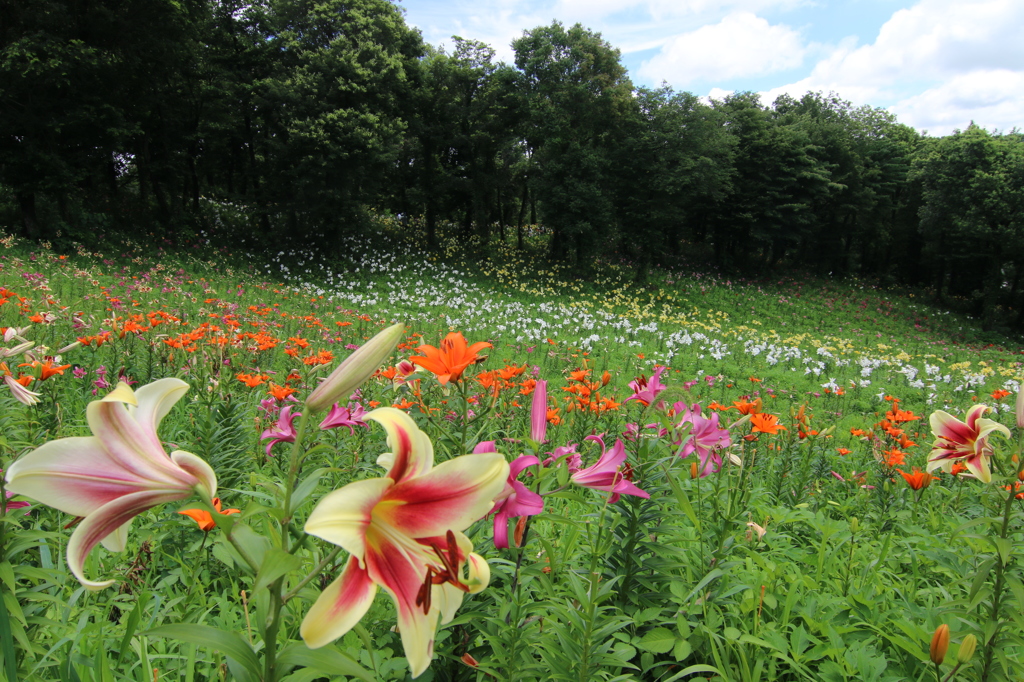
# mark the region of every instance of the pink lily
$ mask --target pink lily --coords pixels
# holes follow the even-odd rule
[[[538,380],[535,385],[532,398],[531,413],[531,439],[538,443],[543,443],[546,437],[547,423],[547,393],[546,388],[547,384],[546,380]]]
[[[700,478],[720,470],[722,462],[721,449],[731,445],[730,431],[719,426],[719,416],[716,412],[707,417],[702,416],[700,405],[696,404],[689,408],[681,403],[676,403],[675,407],[677,412],[682,414],[682,418],[676,428],[680,428],[687,423],[693,424],[680,453],[683,459],[696,451],[700,461]]]
[[[639,401],[642,405],[647,406],[651,405],[656,399],[659,394],[668,387],[660,382],[660,377],[667,368],[664,366],[657,366],[654,371],[653,375],[648,379],[642,375],[628,384],[634,390],[634,394],[622,402],[624,403],[633,400]]]
[[[186,382],[166,377],[134,391],[123,382],[101,400],[91,402],[87,409],[87,421],[94,436],[64,438],[48,442],[14,462],[6,472],[7,490],[32,498],[74,516],[84,517],[74,530],[67,548],[67,562],[72,573],[89,590],[98,590],[113,584],[114,580],[96,582],[84,578],[84,563],[89,552],[100,542],[110,551],[124,551],[131,519],[158,504],[186,499],[195,492],[208,501],[216,494],[216,477],[209,464],[189,452],[177,451],[167,455],[157,435],[157,428],[161,420],[188,389]]]
[[[988,484],[992,479],[988,461],[994,450],[988,440],[989,435],[998,431],[1007,437],[1011,435],[1008,428],[992,420],[981,417],[990,409],[983,405],[976,405],[968,409],[965,423],[941,410],[933,412],[930,418],[930,423],[933,433],[936,437],[929,455],[926,469],[928,473],[936,469],[941,469],[949,474],[955,461],[962,460],[970,473],[976,478]]]
[[[260,436],[261,440],[271,439],[266,448],[266,455],[271,457],[271,448],[276,444],[282,442],[294,443],[296,436],[294,424],[295,419],[301,415],[301,413],[291,413],[292,407],[291,405],[282,408],[275,428],[268,428]]]
[[[508,535],[508,519],[517,517],[538,515],[543,511],[544,502],[541,496],[515,479],[526,467],[538,465],[540,460],[534,455],[523,455],[511,462],[509,474],[504,488],[498,496],[490,513],[495,514],[494,521],[494,543],[496,548],[503,549],[509,548]]]
[[[365,416],[384,426],[392,452],[379,456],[377,463],[389,468],[384,478],[356,481],[324,497],[311,514],[305,526],[306,532],[345,548],[351,556],[341,575],[321,594],[304,619],[299,631],[309,648],[322,647],[348,632],[367,612],[380,585],[389,593],[397,608],[399,629],[413,678],[427,669],[433,656],[433,640],[439,616],[443,623],[452,620],[465,592],[479,592],[489,583],[490,571],[485,559],[472,552],[472,542],[461,532],[489,512],[509,475],[509,466],[498,452],[459,456],[434,467],[432,443],[407,414],[388,406],[371,412]]]
[[[582,462],[581,455],[575,451],[579,444],[572,443],[565,446],[556,447],[553,452],[547,454],[550,456],[543,461],[542,466],[547,467],[552,464],[556,463],[564,458],[570,474],[574,474],[578,472],[582,469]]]
[[[628,474],[623,471],[626,458],[625,448],[622,439],[617,439],[616,443],[610,450],[606,449],[602,436],[591,435],[584,438],[600,444],[602,451],[601,455],[596,463],[571,475],[571,480],[578,485],[612,493],[609,502],[616,503],[622,494],[626,494],[649,498],[649,494],[639,488],[628,479]]]
[[[370,427],[365,420],[366,411],[360,404],[352,402],[346,407],[340,407],[338,403],[334,404],[320,425],[320,429],[324,430],[341,427],[347,427],[350,431],[350,435],[354,434],[354,426]]]

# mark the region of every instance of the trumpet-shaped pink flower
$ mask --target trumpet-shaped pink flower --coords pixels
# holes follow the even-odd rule
[[[926,469],[929,473],[937,468],[949,473],[952,469],[954,462],[961,460],[974,477],[986,483],[992,481],[988,460],[992,455],[993,449],[987,438],[994,432],[1001,432],[1007,437],[1011,436],[1008,428],[994,421],[983,417],[989,408],[984,405],[975,405],[968,410],[965,423],[941,410],[933,412],[930,418],[930,423],[933,433],[936,437],[929,455]]]
[[[540,464],[539,459],[533,455],[523,455],[514,460],[511,464],[508,478],[503,489],[496,499],[494,506],[491,511],[494,515],[494,543],[496,548],[503,549],[509,548],[508,535],[508,519],[513,518],[536,515],[542,513],[544,504],[542,496],[526,487],[523,483],[516,480],[518,476],[526,467]]]
[[[614,503],[620,498],[621,494],[628,494],[649,499],[650,495],[635,485],[629,480],[625,463],[626,457],[625,447],[622,440],[618,438],[612,449],[606,449],[602,436],[587,436],[585,440],[591,440],[600,444],[602,453],[597,462],[589,467],[579,470],[571,475],[571,480],[578,485],[598,490],[608,491],[612,493],[609,502]]]
[[[667,388],[660,380],[661,376],[667,368],[663,366],[657,366],[649,380],[642,375],[628,384],[634,390],[634,394],[622,402],[624,403],[635,399],[645,406],[653,404],[659,394]]]
[[[379,585],[387,591],[396,605],[400,635],[413,678],[421,674],[431,662],[437,620],[451,621],[466,592],[476,593],[488,585],[490,573],[486,560],[472,552],[472,542],[461,532],[490,510],[508,478],[509,466],[498,452],[459,456],[434,467],[432,443],[407,414],[386,406],[365,415],[384,426],[392,452],[380,456],[377,463],[389,469],[384,478],[356,481],[323,497],[306,522],[305,531],[342,547],[352,555],[341,575],[318,598],[303,621],[300,632],[309,648],[322,647],[348,632],[369,609]]]
[[[297,417],[301,416],[301,413],[291,413],[292,406],[287,406],[281,409],[276,427],[266,429],[261,435],[261,440],[271,439],[266,448],[266,455],[271,457],[271,448],[276,444],[281,442],[294,443],[296,436],[294,422]]]
[[[114,580],[96,582],[84,578],[84,563],[89,552],[100,542],[111,551],[124,550],[131,520],[137,515],[159,504],[186,499],[195,492],[209,501],[216,494],[216,476],[207,463],[191,453],[178,450],[167,455],[157,435],[157,428],[161,420],[188,389],[186,382],[166,377],[134,391],[123,382],[101,400],[91,402],[87,409],[87,421],[94,436],[64,438],[48,442],[14,462],[7,471],[7,489],[83,519],[72,534],[67,549],[67,560],[70,570],[87,589],[96,590],[112,585]]]
[[[350,431],[350,435],[354,433],[354,426],[370,427],[365,420],[366,413],[364,408],[358,403],[352,402],[346,407],[341,407],[336,402],[332,407],[325,418],[320,425],[320,430],[342,427],[347,427]]]
[[[688,407],[681,403],[677,403],[675,407],[682,418],[676,428],[680,428],[688,423],[693,424],[683,444],[680,456],[685,458],[696,451],[700,461],[700,478],[720,470],[722,462],[721,450],[731,444],[731,438],[728,430],[720,427],[718,413],[713,413],[708,417],[704,417],[698,404]]]

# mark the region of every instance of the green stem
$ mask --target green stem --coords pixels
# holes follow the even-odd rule
[[[303,588],[316,577],[328,566],[332,564],[342,549],[341,547],[335,547],[324,559],[315,566],[313,570],[294,587],[282,597],[282,603],[286,603],[298,593]]]
[[[991,635],[985,643],[985,649],[982,672],[979,678],[981,682],[986,682],[992,670],[995,642],[998,637],[1001,624],[999,620],[1005,585],[1005,568],[1011,558],[1009,556],[1004,564],[998,545],[996,551],[996,577],[989,620],[995,624]],[[1013,502],[1015,498],[1015,491],[1011,483],[1003,511],[1003,518],[999,538],[1005,540],[1008,534],[1009,524]]]

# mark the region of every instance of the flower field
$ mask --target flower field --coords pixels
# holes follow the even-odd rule
[[[1022,346],[981,332],[973,320],[870,284],[776,278],[756,282],[664,271],[649,286],[635,286],[625,265],[600,262],[586,281],[510,248],[486,254],[450,239],[429,258],[387,222],[373,242],[349,241],[345,260],[327,264],[309,253],[282,253],[265,264],[200,248],[201,256],[154,254],[130,243],[98,253],[81,246],[66,252],[0,239],[1,464],[6,474],[0,531],[0,667],[8,680],[464,680],[1015,680],[1024,657],[1020,417],[1015,402],[1024,374]]]

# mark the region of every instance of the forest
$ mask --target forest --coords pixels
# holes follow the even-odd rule
[[[525,232],[546,234],[549,256],[587,277],[609,261],[628,262],[642,283],[651,268],[687,257],[739,276],[770,276],[781,268],[834,277],[855,276],[928,290],[936,301],[981,318],[988,329],[1024,329],[1024,137],[1020,130],[988,131],[972,124],[944,138],[920,134],[883,109],[853,105],[832,92],[765,102],[749,91],[710,101],[688,92],[634,86],[616,48],[583,26],[556,23],[525,30],[514,42],[514,64],[498,62],[492,46],[455,37],[450,52],[431,46],[405,22],[401,6],[384,0],[93,0],[2,1],[0,9],[0,226],[19,236],[57,243],[113,233],[148,235],[157,242],[177,245],[200,234],[213,241],[265,252],[301,243],[329,254],[341,248],[342,237],[370,229],[372,215],[390,215],[423,234],[424,249],[435,248],[442,224],[484,249],[495,239],[522,247]]]

